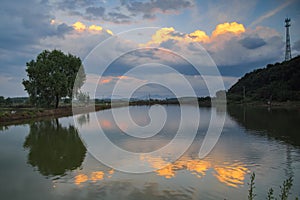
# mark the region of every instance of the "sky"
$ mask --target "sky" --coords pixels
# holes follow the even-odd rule
[[[26,78],[26,63],[33,59],[45,49],[49,50],[58,49],[78,56],[82,59],[87,75],[87,81],[83,89],[97,97],[113,97],[112,91],[117,82],[123,92],[114,96],[123,97],[131,93],[134,85],[136,90],[134,94],[139,98],[148,94],[164,97],[172,96],[172,87],[177,90],[175,95],[184,96],[191,95],[185,87],[183,77],[191,84],[196,96],[207,96],[219,89],[217,74],[220,75],[226,89],[233,85],[236,81],[246,73],[269,64],[284,61],[285,43],[285,35],[284,18],[291,18],[290,34],[291,38],[292,56],[300,55],[300,0],[267,0],[263,1],[255,0],[213,0],[209,1],[195,0],[118,0],[114,1],[102,0],[0,0],[0,96],[10,97],[27,96],[21,81]],[[143,69],[132,71],[136,66],[144,66]],[[91,87],[96,87],[96,92]],[[217,71],[211,70],[216,67]]]

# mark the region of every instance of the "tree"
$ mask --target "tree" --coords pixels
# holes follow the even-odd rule
[[[5,98],[2,96],[0,96],[0,106],[4,105],[5,103]]]
[[[36,105],[55,105],[55,108],[57,108],[59,104],[61,97],[68,97],[73,98],[78,92],[80,88],[83,84],[85,80],[85,73],[80,58],[70,54],[66,55],[62,51],[58,50],[49,51],[45,50],[37,56],[36,60],[32,60],[26,63],[27,68],[26,71],[28,76],[28,80],[23,80],[23,84],[25,88],[29,95],[31,102]],[[77,81],[75,81],[77,75]]]

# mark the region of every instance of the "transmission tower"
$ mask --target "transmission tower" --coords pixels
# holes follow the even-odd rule
[[[285,57],[285,61],[287,61],[291,59],[291,51],[290,40],[289,27],[291,26],[290,22],[291,20],[290,18],[286,18],[285,20],[286,34],[286,44]]]

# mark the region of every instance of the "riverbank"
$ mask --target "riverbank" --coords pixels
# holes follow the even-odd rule
[[[77,107],[73,110],[71,104],[70,106],[66,106],[60,107],[56,109],[36,108],[26,107],[28,108],[2,108],[0,111],[0,125],[20,124],[33,121],[50,118],[54,118],[65,117],[70,116],[76,114],[82,114],[111,108],[110,104],[102,104],[104,105],[87,106]]]
[[[283,109],[300,109],[300,101],[294,101],[278,102],[274,102],[268,103],[260,101],[251,101],[243,102],[227,101],[228,106],[233,106],[231,105],[237,106],[235,105],[242,106],[259,107],[266,107],[274,109],[278,108]]]
[[[21,108],[0,108],[0,125],[4,126],[8,125],[28,123],[39,120],[50,118],[54,118],[65,117],[77,114],[82,114],[111,108],[111,104],[105,103],[107,104],[97,104],[94,106],[79,106],[75,108],[77,109],[72,109],[72,105],[63,106],[56,109],[46,108],[23,107]],[[269,104],[259,101],[251,101],[243,103],[244,102],[236,102],[228,101],[228,106],[238,106],[261,107],[267,107],[271,109],[295,109],[300,110],[300,102],[298,101],[277,102],[273,102]],[[138,102],[132,102],[128,105],[135,106],[145,105],[164,104],[178,104],[178,102],[160,102],[154,101],[150,102],[144,101]],[[199,107],[210,107],[211,105],[206,102],[199,102]],[[117,104],[112,104],[116,107],[127,106],[127,103],[119,103]]]

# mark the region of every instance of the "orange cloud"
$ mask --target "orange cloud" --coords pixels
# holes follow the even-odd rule
[[[148,46],[155,44],[161,44],[161,43],[166,41],[170,39],[176,39],[176,37],[172,36],[171,33],[172,33],[176,30],[172,27],[168,27],[170,28],[162,28],[157,31],[156,32],[152,37],[151,41],[150,41],[145,45]]]
[[[80,32],[87,31],[94,33],[102,32],[103,31],[103,27],[102,27],[98,25],[93,25],[95,24],[88,26],[83,23],[79,21],[76,22],[72,25],[75,30]],[[113,35],[113,32],[110,30],[107,29],[105,30],[108,34]]]
[[[239,34],[245,32],[245,29],[243,24],[240,24],[236,22],[231,22],[233,23],[225,23],[217,25],[215,29],[212,33],[212,36],[210,37],[217,37],[219,35],[228,33]]]
[[[235,34],[239,34],[245,32],[245,28],[243,24],[240,24],[236,22],[227,23],[229,22],[217,25],[211,36],[208,36],[204,31],[200,30],[195,30],[194,32],[187,34],[182,34],[177,32],[173,27],[163,28],[160,29],[153,34],[151,39],[148,43],[139,45],[141,46],[145,46],[160,45],[160,44],[169,40],[173,40],[187,43],[194,42],[208,43],[212,41],[213,38],[215,38],[220,35],[228,33]]]
[[[94,25],[90,25],[92,26],[89,26],[89,30],[92,31],[97,31],[95,32],[100,31],[101,31],[104,29],[100,26]]]
[[[111,35],[113,35],[113,32],[111,30],[107,29],[106,32]]]
[[[197,30],[187,35],[194,41],[197,42],[207,42],[209,41],[209,37],[205,32],[200,30]]]
[[[82,23],[78,21],[72,25],[74,29],[78,31],[82,31],[86,30],[86,26]]]

